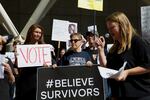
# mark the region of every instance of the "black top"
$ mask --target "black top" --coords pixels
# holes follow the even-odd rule
[[[134,36],[132,40],[132,44],[130,49],[120,54],[114,53],[112,54],[108,53],[107,58],[107,66],[110,68],[118,70],[123,64],[126,60],[127,62],[126,69],[135,68],[133,67],[140,66],[146,68],[150,68],[150,56],[148,46],[140,37],[136,36]],[[119,97],[119,96],[124,97],[124,96],[129,97],[137,97],[150,96],[150,73],[145,73],[147,74],[138,75],[128,76],[125,81],[120,81],[122,82],[116,81],[113,79],[109,79],[110,84],[112,89],[112,95],[116,97],[116,96]]]
[[[44,67],[42,66],[38,66],[34,67],[30,67],[20,68],[19,71],[19,75],[16,85],[16,99],[19,100],[30,100],[28,99],[32,100],[36,100],[36,96],[37,80],[37,69],[40,67]],[[56,64],[56,62],[54,56],[52,56],[52,64]]]
[[[93,48],[87,47],[82,51],[84,51],[88,52],[91,58],[93,64],[97,64],[98,51],[98,49],[97,48]]]

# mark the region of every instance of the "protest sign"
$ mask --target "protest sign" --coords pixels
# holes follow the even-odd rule
[[[5,55],[0,54],[0,79],[4,79],[4,66],[1,64],[4,63]]]
[[[103,11],[103,0],[78,0],[78,7],[81,8],[92,10]]]
[[[71,22],[64,20],[55,19],[53,20],[52,35],[52,39],[51,40],[57,41],[61,41],[65,42],[69,40],[70,38],[70,34],[75,33],[73,32],[77,32],[77,23],[73,22]]]
[[[43,66],[43,64],[51,65],[51,51],[53,51],[53,47],[51,45],[47,44],[43,44],[39,45],[17,45],[17,53],[18,67],[24,67],[39,66]]]
[[[97,67],[89,67],[91,68],[84,66],[68,66],[64,67],[61,67],[53,69],[51,68],[38,68],[37,81],[38,79],[37,86],[37,100],[104,100],[103,86],[103,82],[102,79],[99,74]]]

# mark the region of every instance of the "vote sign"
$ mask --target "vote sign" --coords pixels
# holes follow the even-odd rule
[[[51,45],[47,44],[42,44],[40,45],[17,45],[17,55],[18,67],[28,67],[39,66],[43,66],[43,64],[51,65],[51,60],[52,62],[51,57],[51,52],[53,49],[53,47]]]

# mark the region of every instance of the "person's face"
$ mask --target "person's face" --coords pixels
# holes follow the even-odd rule
[[[77,49],[81,48],[82,43],[81,39],[78,38],[78,36],[73,36],[70,41],[73,49],[77,50]]]
[[[33,32],[33,35],[32,36],[35,41],[37,41],[41,38],[42,34],[42,30],[40,28],[36,28]]]
[[[119,24],[116,22],[108,21],[106,22],[107,28],[108,30],[114,40],[120,40],[120,35]]]
[[[95,35],[92,34],[87,36],[87,41],[90,43],[88,44],[92,44],[91,45],[95,43]]]
[[[60,52],[61,57],[65,54],[65,50],[63,48]]]

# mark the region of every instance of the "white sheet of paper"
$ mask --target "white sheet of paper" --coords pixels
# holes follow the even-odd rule
[[[0,53],[0,79],[4,79],[4,67],[2,65],[3,61],[4,63],[5,55],[1,55]]]
[[[102,67],[98,66],[98,69],[100,73],[101,77],[106,78],[114,78],[118,76],[123,72],[125,67],[127,63],[127,61],[125,61],[123,65],[119,70],[119,71],[112,69]]]

